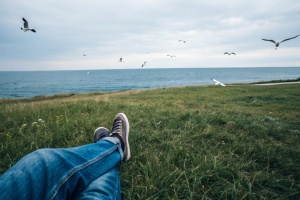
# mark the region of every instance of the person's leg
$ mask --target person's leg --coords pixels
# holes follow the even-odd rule
[[[120,142],[117,138],[109,137],[108,141],[104,139],[96,143],[82,146],[65,149],[41,149],[31,153],[24,157],[0,177],[0,199],[68,199],[78,195],[82,191],[92,182],[115,167],[121,160],[123,156],[123,152],[120,149]]]
[[[92,182],[84,191],[79,194],[79,196],[75,197],[75,200],[98,200],[109,199],[114,200],[114,199],[118,200],[121,199],[121,191],[119,175],[117,168],[118,167],[116,167],[111,170],[97,179]]]
[[[119,113],[115,119],[112,131],[112,137],[106,137],[96,143],[82,146],[65,149],[41,149],[31,153],[24,157],[4,174],[0,178],[0,199],[70,199],[79,195],[91,182],[104,175],[116,166],[122,160],[127,161],[130,157],[130,152],[128,140],[129,130],[129,123],[125,114]],[[97,139],[101,138],[105,131],[97,129],[94,134]]]
[[[121,190],[119,174],[116,166],[115,168],[100,177],[91,183],[85,190],[75,197],[76,200],[80,200],[113,199],[121,199]],[[113,137],[104,138],[107,140],[114,138],[113,140],[117,138],[120,142],[123,153],[122,161],[127,161],[130,157],[130,151],[128,139],[129,133],[129,123],[126,115],[122,113],[118,113],[115,118],[112,130],[113,131],[109,134]],[[97,128],[94,134],[95,136],[95,143],[105,134],[105,130],[101,129],[99,132]]]

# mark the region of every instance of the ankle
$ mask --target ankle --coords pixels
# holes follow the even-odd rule
[[[119,139],[123,153],[124,151],[124,143],[120,135],[116,133],[115,133],[111,135],[111,137],[115,137]]]

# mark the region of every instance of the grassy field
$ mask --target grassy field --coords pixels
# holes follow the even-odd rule
[[[85,94],[75,94],[48,96],[40,96],[30,99],[8,100],[0,100],[0,174],[4,173],[23,156],[37,149],[48,147],[70,147],[92,143],[94,130],[101,125],[111,129],[115,114],[122,112],[128,116],[130,124],[130,139],[132,158],[119,166],[122,190],[122,199],[268,199],[298,199],[300,195],[300,84],[289,85],[263,86],[237,86],[227,87],[205,86],[196,86],[113,92],[109,93],[97,92]]]

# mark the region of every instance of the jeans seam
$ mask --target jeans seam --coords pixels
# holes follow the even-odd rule
[[[62,178],[54,189],[50,194],[48,198],[46,199],[50,200],[54,199],[58,191],[63,184],[69,179],[78,171],[83,169],[95,163],[100,160],[104,157],[110,154],[115,151],[118,147],[118,145],[115,145],[112,149],[104,154],[101,155],[81,165],[74,168],[66,175]]]
[[[115,193],[115,198],[114,199],[116,200],[118,195],[119,187],[119,179],[116,183],[116,187],[114,188],[116,188]],[[115,173],[117,173],[116,171]]]

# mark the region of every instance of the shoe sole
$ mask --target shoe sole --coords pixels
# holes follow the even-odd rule
[[[108,131],[109,133],[109,130],[107,128],[103,127],[98,127],[94,132],[94,136],[96,132],[100,129],[104,129]]]
[[[130,157],[130,150],[128,138],[129,136],[129,122],[127,116],[123,113],[119,113],[115,116],[117,117],[118,115],[122,115],[125,120],[127,126],[126,127],[126,134],[125,141],[126,139],[125,143],[126,141],[126,147],[124,148],[127,148],[127,156],[125,160],[126,162]],[[124,145],[125,147],[125,144]]]

